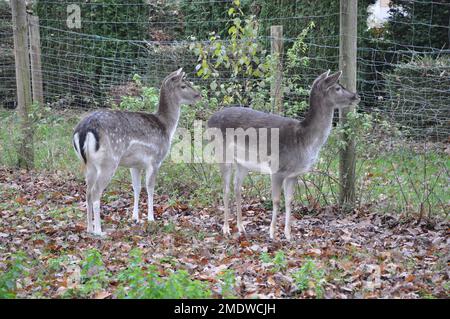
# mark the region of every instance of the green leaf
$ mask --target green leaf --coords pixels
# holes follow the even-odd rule
[[[237,30],[236,26],[231,26],[228,30],[228,34],[229,34],[231,35],[236,33],[237,31]]]

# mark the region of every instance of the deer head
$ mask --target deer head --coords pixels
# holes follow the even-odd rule
[[[193,88],[192,84],[186,80],[185,72],[182,72],[182,67],[167,76],[163,82],[163,87],[166,92],[175,100],[177,105],[183,104],[192,105],[201,100],[201,96],[200,92]]]
[[[311,93],[311,98],[318,100],[323,105],[327,107],[336,108],[342,108],[347,106],[353,103],[358,103],[360,100],[359,94],[351,92],[338,83],[338,81],[342,74],[342,71],[339,71],[329,76],[330,70],[320,75],[313,83]]]

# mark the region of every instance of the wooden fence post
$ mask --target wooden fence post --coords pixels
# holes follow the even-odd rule
[[[11,2],[14,42],[15,67],[16,73],[17,97],[17,110],[19,118],[21,134],[18,149],[18,163],[19,167],[30,169],[34,167],[33,131],[28,113],[32,103],[30,73],[30,66],[28,44],[28,40],[26,6],[25,1],[21,0],[11,0]]]
[[[33,103],[38,103],[42,106],[44,104],[43,83],[42,75],[41,58],[40,34],[39,31],[39,17],[29,14],[28,18],[30,45],[31,69],[32,90],[33,98]]]
[[[340,41],[339,66],[343,73],[341,80],[341,84],[351,91],[356,93],[357,49],[357,0],[340,0]],[[340,155],[340,204],[344,205],[348,208],[352,208],[355,203],[355,170],[356,158],[355,151],[356,147],[354,137],[344,133],[342,138],[345,142],[345,146]],[[343,126],[348,122],[348,114],[355,111],[355,105],[352,105],[340,111],[340,121]]]
[[[270,30],[271,32],[271,54],[275,59],[275,63],[274,78],[271,87],[272,110],[282,115],[283,111],[283,91],[282,82],[283,60],[282,62],[283,54],[283,25],[278,25],[276,26],[271,26]]]

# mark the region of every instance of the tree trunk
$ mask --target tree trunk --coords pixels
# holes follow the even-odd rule
[[[343,73],[341,80],[342,85],[352,92],[356,92],[357,50],[357,0],[340,0],[340,43],[339,66]],[[340,155],[340,204],[350,208],[354,207],[355,201],[355,168],[356,164],[355,151],[356,147],[354,138],[344,133],[342,138],[345,142],[345,146]],[[348,122],[348,114],[355,111],[355,104],[345,108],[340,111],[340,121],[343,126]]]
[[[20,136],[18,146],[18,165],[23,168],[30,169],[34,167],[33,132],[29,114],[32,103],[30,72],[30,66],[28,44],[28,38],[26,12],[26,5],[24,0],[11,0],[12,15],[14,42],[15,68],[16,72],[17,98],[17,111],[20,123]]]

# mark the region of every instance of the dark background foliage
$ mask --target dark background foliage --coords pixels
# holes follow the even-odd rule
[[[208,40],[212,31],[226,40],[228,28],[233,24],[227,10],[233,5],[233,1],[206,1],[190,0],[184,1],[108,0],[66,1],[38,0],[28,9],[40,17],[45,96],[47,102],[68,106],[93,106],[108,105],[107,94],[112,86],[125,83],[136,73],[141,74],[147,83],[157,86],[163,74],[178,66],[184,66],[192,73],[196,58],[181,43],[194,37],[202,41]],[[392,0],[389,20],[381,27],[367,28],[368,8],[376,0],[360,0],[358,7],[358,89],[363,99],[359,109],[369,111],[378,108],[389,112],[393,103],[378,103],[382,100],[390,101],[397,96],[390,74],[406,76],[405,69],[395,70],[397,66],[409,63],[418,56],[436,58],[443,55],[448,55],[450,31],[450,6],[447,0],[426,1]],[[258,21],[260,40],[270,48],[270,25],[283,25],[285,51],[291,47],[299,34],[313,21],[315,26],[306,37],[308,64],[290,70],[286,77],[295,74],[301,81],[300,85],[306,88],[315,76],[327,69],[337,70],[339,57],[339,0],[310,1],[272,0],[242,0],[239,7],[246,16],[254,15]],[[0,34],[1,102],[4,107],[14,107],[15,87],[12,46],[12,35],[10,9],[6,1],[0,1]],[[72,3],[80,5],[82,14],[82,29],[69,29],[66,24],[67,5]],[[429,94],[435,94],[431,100],[435,109],[445,109],[447,101],[440,90],[432,89]],[[410,74],[410,85],[412,91],[419,91],[422,82],[417,81],[418,71]],[[448,76],[448,66],[435,62],[433,74],[443,74]],[[287,99],[306,98],[292,92],[286,94]],[[441,83],[439,78],[434,77],[432,87]]]

